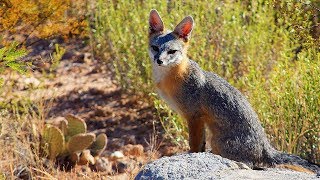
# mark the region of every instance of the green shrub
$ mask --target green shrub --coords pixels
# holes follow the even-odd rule
[[[20,62],[20,58],[21,58],[27,54],[27,52],[23,49],[18,49],[17,46],[19,44],[15,43],[11,43],[10,46],[0,48],[0,74],[1,74],[6,70],[11,70],[16,71],[20,73],[25,73],[26,71],[26,66],[28,64],[21,61]],[[0,88],[2,87],[4,83],[4,79],[0,77]]]
[[[148,41],[148,16],[151,9],[157,9],[162,17],[167,28],[172,29],[185,15],[192,15],[195,20],[195,28],[192,36],[189,52],[190,58],[196,61],[206,70],[212,71],[225,78],[246,95],[258,114],[272,142],[278,149],[299,154],[308,159],[315,162],[320,162],[319,131],[320,127],[319,118],[320,114],[319,107],[319,67],[320,62],[319,41],[311,30],[316,22],[312,17],[320,15],[314,8],[316,1],[301,2],[297,1],[277,2],[269,0],[261,1],[230,1],[226,2],[214,1],[146,1],[119,1],[97,0],[97,7],[93,13],[95,19],[95,23],[92,29],[96,52],[104,56],[107,61],[113,65],[118,80],[124,88],[142,92],[150,97],[158,110],[161,121],[169,134],[173,129],[185,136],[185,125],[182,120],[171,113],[165,105],[154,96],[152,87],[150,61],[147,53]],[[163,112],[167,112],[165,117]]]
[[[9,69],[20,72],[20,73],[24,73],[26,70],[25,68],[26,64],[18,60],[27,54],[27,52],[26,51],[22,49],[18,49],[17,46],[19,44],[15,43],[13,43],[9,46],[0,48],[0,73],[1,73],[7,69]]]

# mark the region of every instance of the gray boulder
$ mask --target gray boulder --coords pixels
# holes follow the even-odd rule
[[[286,169],[268,168],[264,170],[252,170],[245,165],[245,164],[230,160],[214,154],[206,152],[207,153],[196,153],[182,154],[170,157],[164,157],[157,160],[146,165],[138,174],[135,178],[137,180],[145,180],[154,179],[159,180],[196,179],[229,179],[235,180],[254,179],[293,180],[318,179],[315,174],[310,174],[299,172],[293,171]]]

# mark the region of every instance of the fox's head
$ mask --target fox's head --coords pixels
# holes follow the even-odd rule
[[[193,27],[194,23],[193,18],[190,16],[185,17],[175,28],[173,31],[164,31],[164,26],[163,22],[161,18],[156,10],[151,10],[149,20],[149,54],[153,64],[155,65],[164,67],[169,66],[173,66],[178,64],[187,57],[188,40],[189,40]]]

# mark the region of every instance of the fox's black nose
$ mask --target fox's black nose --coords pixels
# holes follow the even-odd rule
[[[163,61],[162,61],[158,59],[157,62],[159,65],[163,64]]]

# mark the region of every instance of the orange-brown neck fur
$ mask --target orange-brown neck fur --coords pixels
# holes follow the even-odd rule
[[[188,60],[189,59],[185,58],[178,65],[171,67],[171,68],[167,74],[161,81],[156,84],[157,88],[161,90],[166,96],[170,97],[174,97],[177,92],[179,91],[184,80],[186,75],[188,74],[188,67],[189,65]]]

